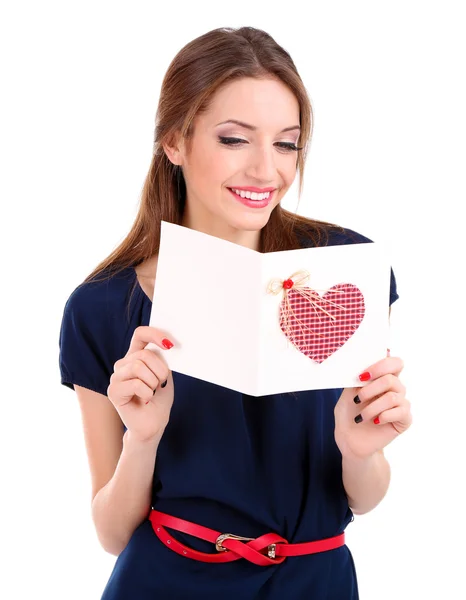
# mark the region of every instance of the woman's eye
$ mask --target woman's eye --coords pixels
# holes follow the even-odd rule
[[[247,141],[239,138],[227,137],[219,136],[220,143],[226,145],[234,146],[238,146],[244,143],[248,143]],[[277,145],[281,148],[287,151],[297,151],[302,149],[298,148],[295,144],[291,143],[283,142],[277,142]]]
[[[291,143],[281,142],[279,142],[276,144],[290,151],[297,151],[302,149],[298,147],[295,144]]]
[[[247,143],[246,141],[238,138],[226,137],[219,136],[219,139],[222,144],[229,145],[237,145],[243,143]]]

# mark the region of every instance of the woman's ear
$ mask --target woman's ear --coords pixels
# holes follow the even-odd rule
[[[162,146],[167,157],[174,165],[180,165],[181,167],[184,146],[183,141],[178,134],[174,136],[170,142],[163,142]]]

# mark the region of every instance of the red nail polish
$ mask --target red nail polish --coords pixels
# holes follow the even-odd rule
[[[374,420],[374,424],[379,424],[380,422],[379,417],[376,417]]]
[[[174,344],[169,340],[165,338],[162,340],[162,344],[166,349],[170,349],[172,348]]]
[[[366,371],[359,375],[360,382],[361,381],[368,381],[371,377],[371,376],[370,372]]]

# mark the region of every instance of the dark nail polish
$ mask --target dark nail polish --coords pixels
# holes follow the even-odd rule
[[[161,385],[161,388],[163,388],[167,385],[167,381],[169,380],[165,380]]]
[[[357,404],[359,404],[361,401],[358,395],[354,398],[354,402]]]
[[[354,420],[356,423],[360,423],[363,419],[361,415],[362,414],[360,414],[356,416]]]
[[[157,388],[156,387],[153,391],[153,395],[155,395],[156,391]]]

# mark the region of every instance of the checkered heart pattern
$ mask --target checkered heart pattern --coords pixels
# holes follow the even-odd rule
[[[347,342],[358,328],[365,314],[364,296],[358,288],[352,284],[346,283],[333,286],[322,296],[310,288],[305,288],[284,290],[285,295],[280,305],[280,327],[287,337],[298,350],[317,363],[321,363]]]

